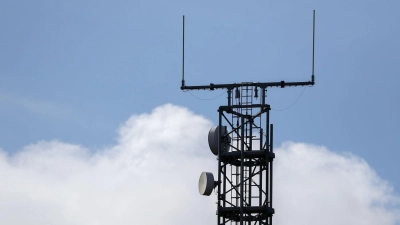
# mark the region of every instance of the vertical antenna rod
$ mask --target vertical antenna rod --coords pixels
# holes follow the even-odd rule
[[[182,80],[181,89],[185,86],[184,73],[184,45],[185,47],[184,43],[185,26],[185,16],[183,15],[182,37]]]
[[[313,10],[313,36],[312,51],[312,77],[311,81],[314,83],[314,53],[315,37],[315,10]]]

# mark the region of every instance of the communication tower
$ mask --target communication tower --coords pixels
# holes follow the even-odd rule
[[[210,195],[214,189],[217,189],[217,225],[227,224],[254,225],[272,225],[272,217],[275,211],[273,207],[273,161],[275,157],[273,149],[273,126],[270,122],[270,105],[266,103],[267,93],[267,88],[276,87],[280,88],[302,86],[314,86],[314,54],[315,32],[315,9],[313,15],[312,73],[310,81],[300,82],[247,82],[227,84],[213,84],[197,86],[185,86],[184,71],[184,38],[185,18],[183,15],[182,81],[181,90],[206,90],[227,89],[227,104],[220,106],[218,110],[219,116],[218,125],[210,129],[208,136],[208,142],[212,153],[218,157],[218,174],[215,181],[214,175],[209,172],[202,172],[199,181],[199,192],[203,195]]]

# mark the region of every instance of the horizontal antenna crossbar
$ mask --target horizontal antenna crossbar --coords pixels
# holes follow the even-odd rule
[[[181,90],[205,90],[210,89],[208,90],[223,89],[232,89],[240,87],[248,87],[250,86],[263,88],[270,87],[282,87],[280,88],[295,86],[305,86],[314,85],[314,81],[300,82],[289,82],[282,81],[278,82],[265,82],[261,83],[259,82],[255,83],[249,82],[243,83],[223,84],[216,84],[210,83],[210,85],[190,86],[181,86]]]

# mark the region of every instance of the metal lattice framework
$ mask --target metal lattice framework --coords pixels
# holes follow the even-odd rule
[[[218,197],[218,206],[217,211],[218,221],[218,225],[230,224],[251,225],[272,225],[272,217],[274,213],[273,202],[273,161],[275,157],[273,150],[273,124],[270,124],[270,105],[266,103],[267,91],[267,87],[273,87],[279,84],[282,88],[285,86],[305,86],[314,85],[314,81],[312,76],[312,81],[304,82],[293,82],[255,83],[249,82],[237,84],[217,85],[212,84],[205,86],[182,86],[181,90],[191,90],[225,88],[228,94],[228,105],[220,106],[218,110],[219,114],[218,134],[223,134],[218,143],[218,178],[216,182]],[[228,130],[227,134],[221,129]],[[229,144],[229,150],[226,148]]]
[[[256,93],[252,86],[243,86],[235,89],[236,97],[228,97],[228,106],[219,106],[219,130],[226,126],[230,132],[226,133],[226,137],[221,137],[222,141],[227,140],[228,134],[231,138],[230,151],[222,151],[219,148],[218,167],[218,224],[272,224],[272,217],[274,210],[272,207],[272,184],[273,160],[275,156],[273,152],[273,127],[269,122],[269,118],[270,106],[265,103],[266,91],[264,87],[261,92],[261,96],[259,104],[253,104],[253,97]],[[229,88],[228,93],[233,92]],[[222,134],[222,130],[218,133]]]

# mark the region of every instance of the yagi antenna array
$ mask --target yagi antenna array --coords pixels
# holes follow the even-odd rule
[[[281,87],[281,88],[293,86],[307,86],[315,84],[314,65],[314,60],[315,38],[315,10],[313,10],[313,26],[312,49],[312,72],[311,81],[301,82],[287,82],[283,81],[277,82],[273,82],[255,83],[249,82],[238,84],[216,84],[210,83],[210,85],[192,86],[186,86],[185,81],[184,73],[185,73],[184,65],[185,53],[185,17],[183,14],[182,27],[182,77],[181,90],[204,90],[208,89],[210,90],[221,89],[225,89],[231,90],[235,88],[246,86],[250,86],[263,88],[270,87]]]

